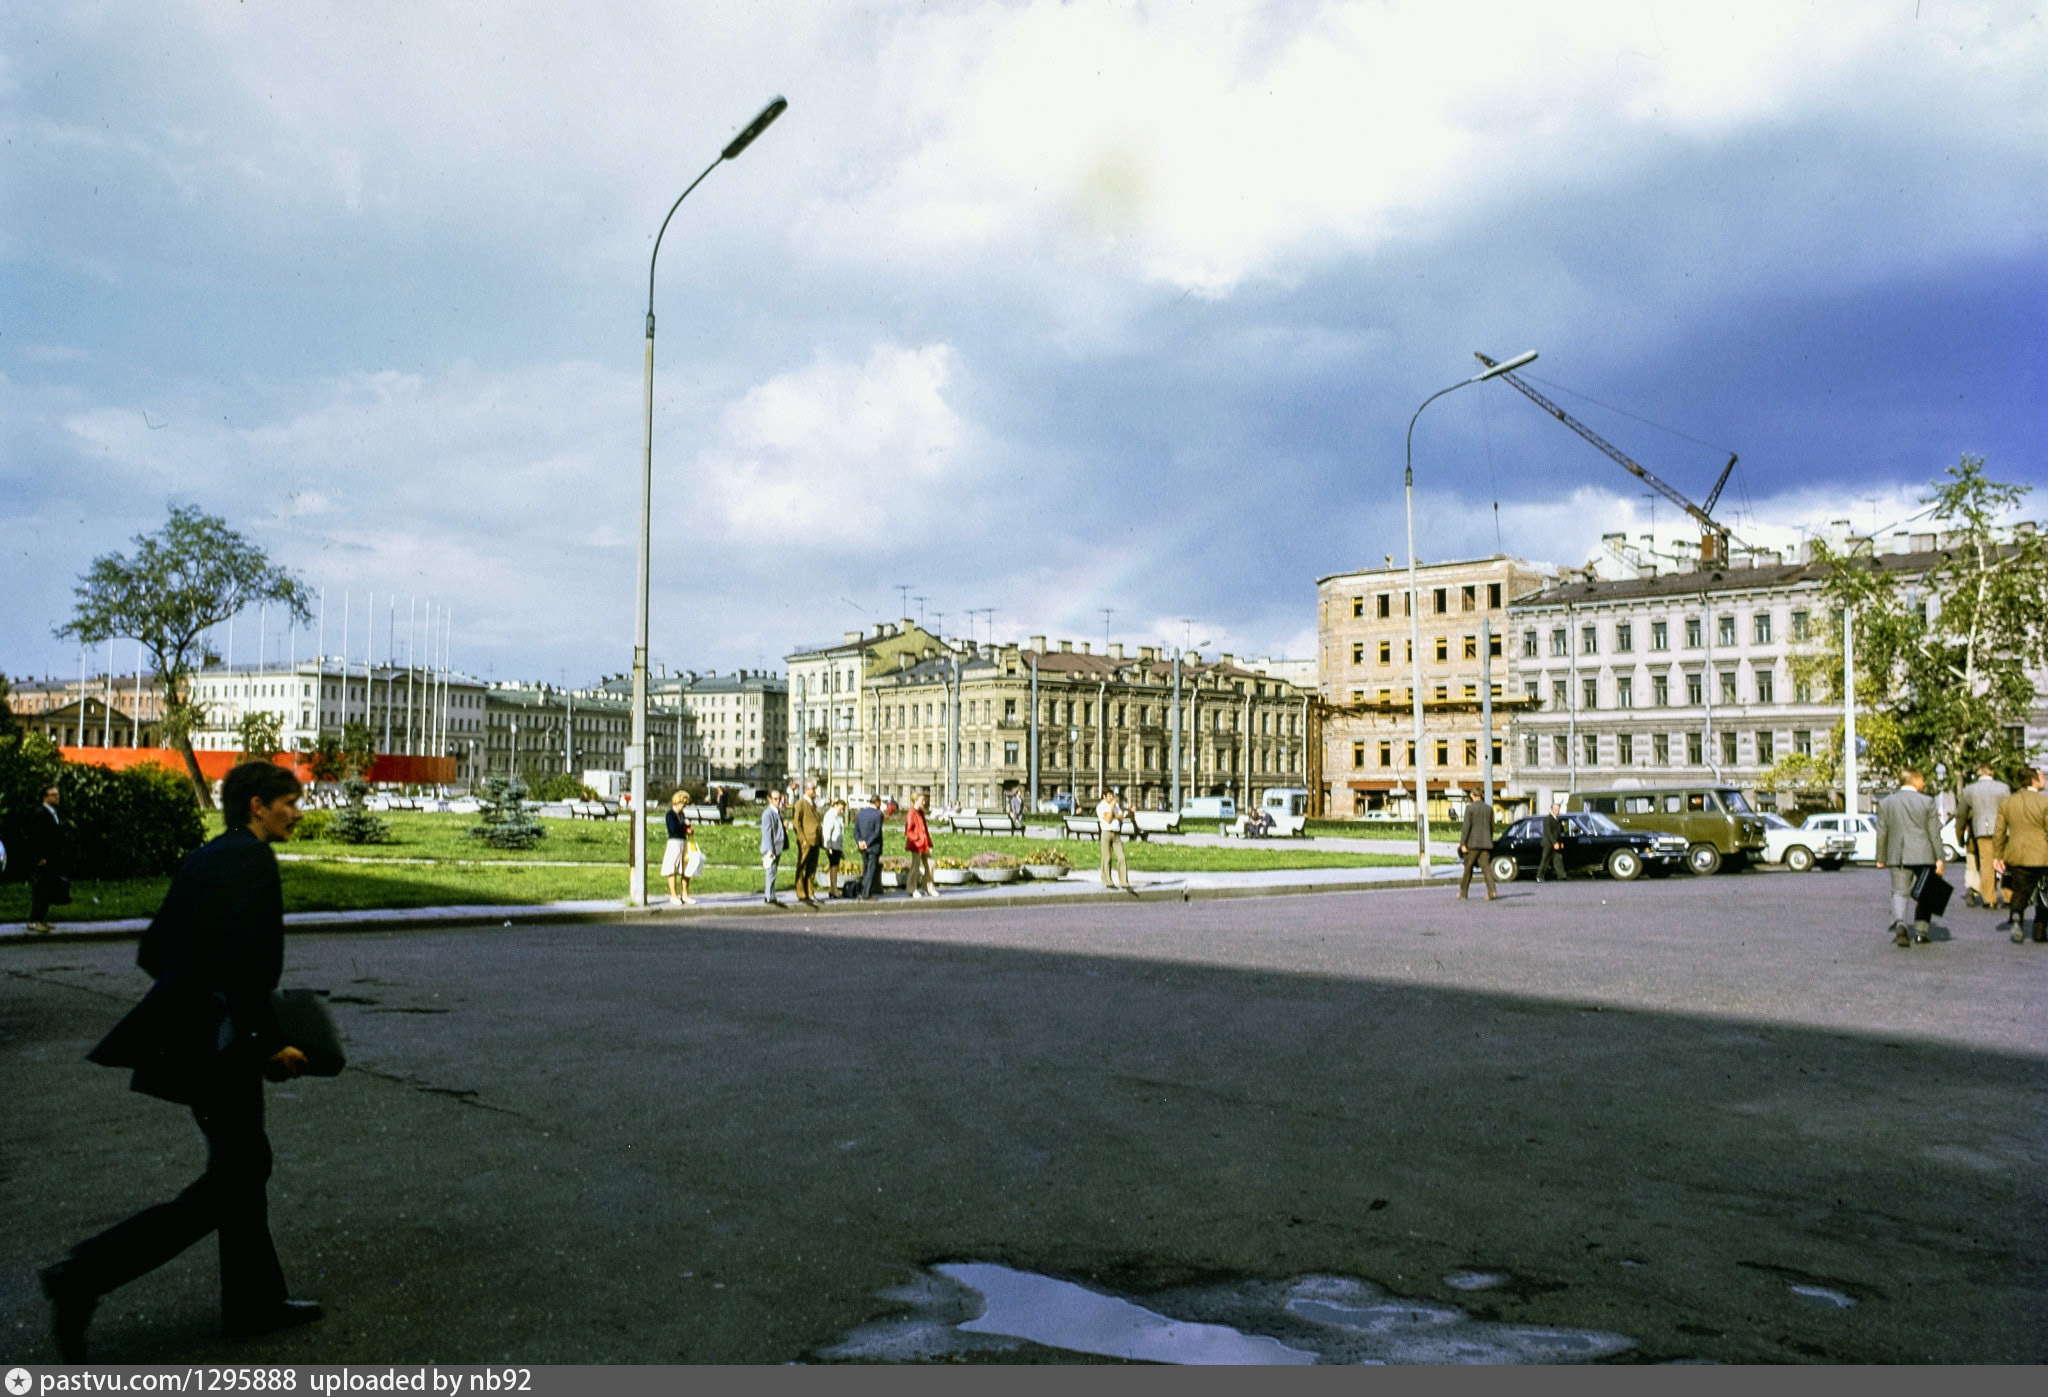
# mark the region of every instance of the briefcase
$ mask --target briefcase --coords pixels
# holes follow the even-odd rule
[[[1946,910],[1953,893],[1953,886],[1935,874],[1931,866],[1922,868],[1916,878],[1912,890],[1915,903],[1915,916],[1917,921],[1926,921]]]
[[[305,1054],[307,1062],[303,1070],[306,1074],[327,1077],[339,1076],[346,1064],[345,1055],[335,1026],[324,1002],[326,991],[310,989],[286,989],[273,992],[273,1006],[279,1026],[287,1043]]]

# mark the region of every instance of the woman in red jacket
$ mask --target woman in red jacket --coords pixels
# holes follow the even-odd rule
[[[921,791],[912,797],[905,821],[905,841],[909,862],[906,880],[912,898],[936,896],[936,889],[931,837],[926,817],[927,796]]]

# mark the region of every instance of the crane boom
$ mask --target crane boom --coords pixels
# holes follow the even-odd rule
[[[1737,457],[1732,455],[1705,509],[1697,505],[1510,371],[1495,376],[1509,383],[1544,410],[1693,517],[1703,530],[1702,557],[1708,561],[1725,561],[1729,540],[1733,537],[1728,528],[1714,519],[1709,512],[1734,466]],[[1497,362],[1485,354],[1475,352],[1475,357],[1488,368],[1493,368]]]

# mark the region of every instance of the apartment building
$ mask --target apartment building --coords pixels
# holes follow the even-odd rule
[[[872,788],[871,780],[864,775],[864,680],[874,672],[898,668],[905,654],[919,661],[952,651],[946,642],[907,618],[895,623],[879,623],[866,630],[848,630],[838,644],[802,646],[787,656],[787,725],[784,743],[790,774],[816,782],[827,798],[852,798]]]
[[[767,671],[743,669],[727,673],[685,671],[661,676],[650,685],[650,705],[656,709],[681,713],[693,720],[703,773],[698,783],[723,782],[760,787],[780,786],[788,776],[789,738],[788,684],[782,676]],[[630,677],[612,681],[617,690],[630,699]],[[663,770],[650,755],[650,777]]]
[[[264,667],[209,667],[194,677],[189,695],[204,711],[204,723],[193,733],[194,750],[239,751],[238,725],[247,713],[268,712],[279,720],[282,750],[295,751],[311,747],[323,737],[339,739],[346,724],[357,721],[369,725],[375,750],[381,754],[453,756],[459,760],[482,743],[485,732],[484,683],[453,671],[400,666],[356,665],[328,658]]]
[[[616,787],[620,780],[603,780],[601,774],[624,778],[626,749],[631,738],[630,680],[625,694],[605,685],[578,689],[513,682],[495,682],[487,689],[487,732],[481,755],[480,776],[516,776],[529,787],[560,773],[576,774],[595,787]],[[672,699],[650,699],[648,783],[656,789],[685,785],[701,789],[706,769],[698,741],[694,715],[676,705]]]
[[[1463,798],[1482,789],[1486,757],[1490,748],[1497,794],[1512,804],[1527,800],[1507,733],[1515,715],[1525,704],[1506,637],[1511,606],[1555,581],[1556,569],[1498,553],[1485,558],[1420,565],[1415,576],[1421,614],[1414,618],[1407,568],[1393,565],[1318,578],[1318,690],[1322,703],[1319,791],[1323,813],[1337,818],[1381,813],[1410,820],[1418,784],[1425,789],[1432,818],[1449,818]],[[1424,719],[1422,751],[1415,744],[1413,639],[1420,630]],[[1494,729],[1485,731],[1482,685],[1490,686]]]

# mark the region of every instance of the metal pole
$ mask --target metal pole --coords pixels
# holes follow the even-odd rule
[[[1038,659],[1035,653],[1031,661],[1030,678],[1030,725],[1028,737],[1029,757],[1029,782],[1032,815],[1037,813],[1040,797],[1040,701]]]
[[[1492,636],[1490,618],[1483,618],[1482,623],[1481,650],[1482,665],[1481,698],[1483,731],[1482,752],[1484,798],[1489,807],[1493,806],[1495,795],[1495,780],[1493,750],[1493,718],[1491,692],[1491,652]]]
[[[1579,697],[1578,688],[1579,682],[1576,670],[1577,650],[1576,622],[1571,605],[1567,603],[1565,609],[1568,666],[1567,702],[1568,718],[1568,790],[1576,792],[1579,755],[1576,727],[1576,719]]]
[[[1173,673],[1173,704],[1171,734],[1171,809],[1177,813],[1182,806],[1181,771],[1182,696],[1181,691],[1182,667],[1182,651],[1177,647],[1174,652]]]
[[[104,683],[102,748],[111,748],[112,727],[111,723],[112,705],[114,694],[114,644],[111,637],[108,642],[109,652],[108,664]]]
[[[89,694],[87,687],[87,650],[81,645],[79,667],[78,704],[75,745],[82,749],[85,745],[85,715]]]
[[[1724,779],[1714,751],[1712,722],[1714,681],[1716,677],[1713,658],[1714,622],[1709,594],[1704,591],[1700,594],[1703,608],[1702,620],[1705,657],[1702,673],[1702,688],[1705,715],[1704,720],[1703,758],[1717,781]]]
[[[573,750],[572,741],[573,719],[573,693],[565,687],[564,770],[565,774],[573,774]]]
[[[1856,729],[1856,698],[1853,631],[1853,606],[1843,611],[1844,687],[1844,735],[1843,758],[1845,812],[1850,815],[1858,814],[1860,776]]]
[[[1410,461],[1405,476],[1409,587],[1410,638],[1414,756],[1411,774],[1415,785],[1418,877],[1430,877],[1430,854],[1428,846],[1427,794],[1421,652],[1419,629],[1420,602],[1414,540],[1412,449],[1413,419],[1408,432]]]

